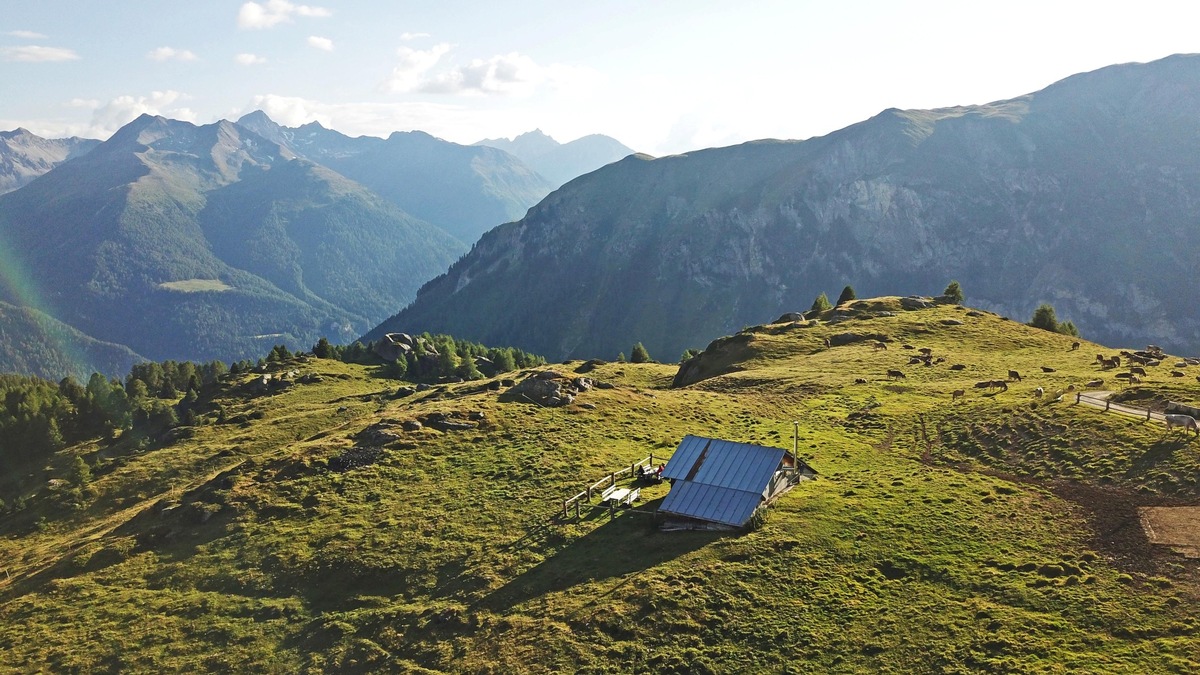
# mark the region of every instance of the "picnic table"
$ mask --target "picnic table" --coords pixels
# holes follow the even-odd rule
[[[633,502],[640,497],[640,489],[618,488],[615,486],[611,486],[602,493],[602,502],[615,502],[617,505],[624,504],[632,506]]]

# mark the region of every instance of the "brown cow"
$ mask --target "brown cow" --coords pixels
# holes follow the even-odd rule
[[[1171,372],[1171,376],[1174,377],[1185,377],[1185,373],[1181,371],[1177,370],[1172,370]]]
[[[1020,381],[1022,380],[1021,376],[1018,371],[1012,370],[1008,370],[1008,379],[1011,381]]]
[[[887,344],[881,341],[877,341],[873,343],[873,349],[877,351],[880,350],[888,350]]]
[[[1133,374],[1144,376],[1147,374],[1144,368],[1139,366],[1131,366],[1129,371]]]
[[[960,371],[965,369],[966,368],[965,364],[954,364],[949,367],[950,370]]]
[[[887,377],[890,379],[906,379],[906,375],[902,371],[890,369],[887,372]]]
[[[965,390],[959,389],[952,392],[952,401],[961,398],[965,398]]]
[[[990,384],[990,388],[997,388],[1003,391],[1007,391],[1008,387],[1007,382],[1003,380],[993,380]]]
[[[1097,378],[1086,383],[1085,386],[1088,388],[1097,388],[1103,385],[1103,378]]]
[[[1041,366],[1041,368],[1042,372],[1046,373],[1050,373],[1057,372],[1055,368],[1045,366]]]
[[[1081,347],[1081,342],[1079,341],[1074,341],[1072,344],[1071,349],[1072,351],[1077,350]]]

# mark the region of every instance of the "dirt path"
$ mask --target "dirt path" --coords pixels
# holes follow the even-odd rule
[[[1076,393],[1076,403],[1105,410],[1105,411],[1128,415],[1150,420],[1156,420],[1165,423],[1165,414],[1145,409],[1108,401],[1107,399],[1116,392],[1110,391],[1093,391],[1085,393]]]

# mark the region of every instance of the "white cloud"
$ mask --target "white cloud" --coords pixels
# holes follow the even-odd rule
[[[197,56],[189,50],[179,50],[169,47],[164,46],[147,53],[146,58],[152,60],[161,62],[170,60],[187,61],[193,61],[197,60]]]
[[[72,49],[49,47],[31,45],[29,46],[7,47],[0,47],[0,58],[6,61],[31,62],[57,62],[75,60],[80,58]]]
[[[43,40],[48,39],[48,36],[44,34],[32,31],[24,30],[14,30],[5,32],[6,35],[23,39],[39,39]]]
[[[403,41],[410,41],[416,39],[423,38],[427,38],[431,36],[429,33],[419,32],[405,32],[400,35],[400,39]]]
[[[190,98],[185,94],[172,90],[152,92],[149,96],[121,96],[104,104],[95,106],[90,126],[83,134],[93,137],[107,138],[118,129],[143,114],[160,115],[173,119],[194,122],[197,114],[189,108],[178,105]]]
[[[441,57],[451,50],[451,45],[447,43],[441,43],[427,50],[418,50],[407,47],[401,47],[396,51],[399,59],[390,76],[383,84],[383,88],[388,91],[403,93],[419,90],[423,81],[425,74],[437,64]]]
[[[246,2],[240,7],[237,19],[237,25],[243,29],[263,29],[270,28],[280,23],[292,21],[294,16],[321,18],[331,16],[332,12],[325,8],[302,5],[296,5],[286,0],[268,0],[264,2]]]
[[[309,36],[307,39],[307,44],[311,47],[324,51],[330,52],[333,51],[334,47],[332,40],[328,38],[316,36]]]
[[[527,94],[544,85],[554,87],[564,86],[579,78],[592,79],[587,71],[560,65],[540,66],[531,57],[515,52],[494,56],[487,60],[475,59],[468,64],[440,73],[422,82],[418,90],[428,93],[463,94]]]
[[[264,57],[250,53],[239,53],[234,58],[235,62],[244,66],[251,66],[266,63],[267,59]]]
[[[425,51],[403,46],[397,49],[398,62],[381,86],[384,90],[399,93],[416,92],[442,94],[528,94],[543,86],[559,89],[587,87],[596,82],[599,76],[592,71],[561,65],[541,66],[530,57],[516,52],[494,56],[488,59],[476,59],[465,65],[459,65],[436,71],[436,66],[453,47],[442,42]]]

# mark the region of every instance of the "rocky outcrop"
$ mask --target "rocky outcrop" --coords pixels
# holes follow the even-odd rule
[[[573,378],[554,371],[540,371],[534,373],[520,382],[503,394],[504,400],[517,401],[524,400],[546,407],[560,407],[573,403],[578,395],[590,390],[598,384],[591,378],[580,376]]]

